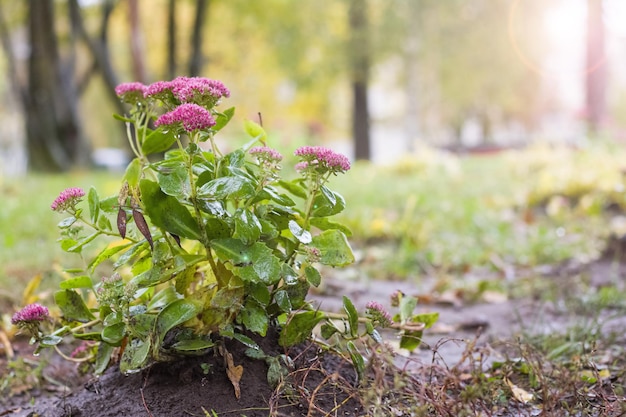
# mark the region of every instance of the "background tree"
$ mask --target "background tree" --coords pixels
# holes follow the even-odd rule
[[[587,0],[587,32],[585,72],[586,111],[588,130],[591,134],[596,133],[601,126],[605,118],[606,108],[606,97],[605,97],[607,69],[605,51],[605,31],[602,13],[603,13],[602,0]]]

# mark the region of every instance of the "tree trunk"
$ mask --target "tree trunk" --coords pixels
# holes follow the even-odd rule
[[[146,74],[143,42],[140,25],[138,2],[137,0],[129,0],[128,5],[129,6],[128,13],[130,33],[130,46],[134,81],[145,83],[146,81]]]
[[[54,26],[54,0],[29,0],[29,32],[31,51],[28,72],[28,89],[25,101],[27,148],[29,156],[29,169],[41,171],[65,171],[76,165],[86,165],[89,159],[89,147],[82,133],[77,112],[77,96],[71,81],[72,75],[63,73],[58,50],[57,39]]]
[[[175,7],[176,1],[174,0],[169,0],[168,5],[168,25],[167,60],[167,79],[173,79],[176,75],[176,5]]]
[[[606,101],[605,97],[606,81],[606,76],[605,33],[602,15],[602,0],[588,0],[587,36],[586,71],[586,103],[588,132],[592,134],[597,132],[601,128],[605,118],[606,110]]]
[[[191,54],[189,62],[189,76],[199,76],[203,66],[202,41],[203,39],[202,34],[207,12],[210,6],[210,0],[197,0],[196,4],[196,12],[192,35],[191,42]]]
[[[368,86],[370,67],[370,57],[368,33],[367,0],[350,0],[349,21],[351,33],[350,49],[349,53],[351,70],[353,98],[353,109],[352,124],[355,159],[360,160],[371,160],[369,109],[368,100]]]

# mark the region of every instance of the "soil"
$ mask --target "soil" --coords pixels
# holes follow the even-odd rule
[[[236,399],[233,385],[227,377],[223,358],[216,354],[189,358],[177,362],[157,364],[142,372],[124,377],[114,366],[98,378],[81,375],[74,366],[52,354],[44,371],[45,384],[0,400],[0,416],[57,417],[104,416],[214,416],[213,412],[220,416],[360,416],[365,414],[356,396],[356,374],[350,363],[337,355],[321,351],[317,344],[309,343],[286,351],[278,347],[276,333],[268,337],[257,341],[267,355],[287,354],[293,363],[289,376],[276,392],[268,383],[266,362],[246,357],[242,344],[236,342],[227,344],[226,348],[233,356],[235,365],[242,365],[244,370],[240,385],[242,398]],[[496,341],[510,339],[519,331],[546,332],[564,329],[580,320],[587,312],[560,311],[558,302],[549,304],[530,295],[515,300],[490,296],[468,302],[457,291],[456,296],[425,297],[427,283],[353,280],[338,277],[328,280],[323,288],[313,296],[316,304],[326,311],[341,311],[341,295],[348,295],[360,310],[368,300],[384,301],[396,290],[420,297],[420,310],[440,312],[440,321],[426,332],[422,348],[412,354],[396,349],[400,354],[395,359],[398,366],[418,374],[421,367],[432,365],[455,366],[465,360],[469,345],[488,353],[486,362],[500,358]],[[607,253],[604,257],[589,265],[569,263],[540,271],[552,285],[567,291],[577,285],[598,288],[626,277],[626,264],[615,261],[615,254]],[[626,325],[623,314],[599,318],[608,329],[623,329]],[[35,361],[27,342],[17,340],[14,347],[17,357]],[[7,372],[6,363],[0,355],[0,372]],[[387,335],[391,346],[395,343],[392,335]]]

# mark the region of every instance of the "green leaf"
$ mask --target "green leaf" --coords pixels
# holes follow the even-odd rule
[[[340,194],[336,193],[324,186],[321,186],[321,192],[314,197],[313,206],[314,208],[311,214],[314,217],[325,217],[334,215],[339,213],[345,209],[345,200]]]
[[[409,350],[411,352],[417,348],[418,348],[421,343],[422,339],[423,331],[412,331],[414,332],[406,331],[401,337],[400,344],[400,348]]]
[[[267,285],[272,285],[279,281],[281,276],[281,265],[280,261],[265,244],[258,242],[250,246],[246,245],[240,239],[228,238],[212,240],[211,245],[219,259],[224,262],[229,261],[234,274],[246,281],[255,282],[261,282]]]
[[[364,378],[365,363],[364,359],[352,341],[347,342],[347,349],[351,357],[353,365],[357,373],[359,381],[360,381]]]
[[[402,297],[400,301],[399,311],[400,313],[400,320],[402,324],[406,323],[410,320],[414,310],[417,305],[417,298],[408,296],[410,297]]]
[[[345,266],[354,262],[354,256],[351,248],[344,233],[338,230],[332,229],[323,232],[312,239],[312,245],[320,250],[321,254],[320,263],[331,266]]]
[[[149,358],[148,356],[151,346],[151,341],[149,340],[144,341],[136,338],[132,338],[124,350],[124,352],[120,361],[120,370],[124,375],[144,368],[148,363]]]
[[[90,217],[92,222],[96,222],[99,215],[100,206],[99,203],[99,198],[96,190],[93,186],[89,188],[88,197],[88,201]]]
[[[253,297],[261,306],[265,307],[269,304],[271,296],[268,288],[265,284],[261,283],[249,283],[246,289],[246,293]]]
[[[207,349],[212,347],[216,344],[211,340],[199,339],[188,339],[186,340],[182,340],[177,342],[171,346],[171,350],[182,352],[186,352],[199,351]]]
[[[77,220],[77,218],[73,216],[66,218],[60,222],[58,223],[57,227],[63,229],[67,228],[73,225]]]
[[[249,136],[258,140],[263,144],[266,144],[267,135],[264,129],[258,124],[250,120],[245,119],[244,122],[244,130]]]
[[[330,323],[324,323],[321,327],[320,331],[321,335],[324,339],[330,339],[334,334],[339,332],[339,328],[338,330],[337,327]]]
[[[301,198],[306,199],[307,195],[306,189],[301,186],[300,184],[295,181],[287,182],[289,181],[279,180],[277,183],[278,185],[294,195]]]
[[[65,319],[71,321],[87,322],[95,318],[89,310],[81,297],[77,292],[69,289],[66,289],[55,292],[54,296],[55,302],[59,307]]]
[[[211,217],[206,220],[205,228],[208,240],[211,241],[215,239],[226,238],[231,236],[230,226],[223,220],[213,217]]]
[[[235,229],[233,234],[233,238],[241,239],[244,244],[248,245],[252,244],[258,240],[260,236],[262,227],[258,219],[255,214],[244,208],[240,208],[235,212],[234,216]]]
[[[343,308],[346,313],[348,318],[349,330],[352,337],[358,337],[358,320],[359,318],[357,310],[352,302],[347,296],[343,296]]]
[[[114,255],[129,248],[133,243],[128,243],[126,244],[122,244],[106,248],[97,255],[91,262],[88,267],[90,271],[94,271],[97,266]]]
[[[320,285],[321,281],[321,276],[318,270],[315,268],[309,265],[308,264],[305,268],[305,275],[307,280],[312,286],[317,287]]]
[[[143,155],[148,155],[167,151],[176,141],[175,131],[173,129],[165,131],[161,129],[157,129],[149,133],[146,137],[144,141],[141,146]]]
[[[112,345],[119,345],[122,340],[126,334],[126,326],[124,322],[120,322],[104,327],[101,333],[102,340]]]
[[[201,240],[201,234],[196,220],[184,206],[174,197],[167,195],[162,191],[157,183],[146,179],[140,180],[140,189],[146,213],[154,225],[174,235],[190,239]]]
[[[54,335],[46,335],[40,340],[39,341],[40,346],[45,347],[52,347],[57,345],[63,340],[62,337]]]
[[[431,327],[438,321],[439,317],[439,313],[437,312],[434,312],[430,313],[426,313],[418,314],[412,317],[411,321],[415,323],[422,323],[424,324],[426,329]]]
[[[107,368],[111,358],[114,348],[116,347],[104,342],[101,342],[98,347],[96,357],[96,361],[94,367],[94,373],[97,375],[101,375]]]
[[[216,200],[233,199],[243,200],[253,196],[255,191],[254,187],[248,179],[240,176],[229,176],[225,177],[221,177],[214,180],[210,181],[198,189],[198,197],[209,197]]]
[[[263,337],[266,335],[269,324],[269,318],[264,308],[256,301],[254,299],[248,298],[243,309],[239,315],[241,321],[247,329]]]
[[[166,305],[170,304],[174,301],[181,298],[181,295],[176,292],[173,286],[169,286],[156,293],[150,301],[147,306],[147,311],[159,309]]]
[[[274,299],[276,303],[282,312],[288,313],[291,312],[292,308],[288,293],[284,290],[279,290],[274,294]]]
[[[279,344],[284,347],[288,347],[305,341],[309,339],[313,330],[318,323],[326,317],[323,313],[316,311],[308,311],[299,313],[293,315],[283,328],[279,337]]]
[[[235,339],[246,346],[251,349],[255,349],[260,350],[260,348],[256,342],[249,337],[240,333],[233,333],[232,336]]]
[[[167,332],[176,326],[185,322],[194,317],[202,311],[202,306],[198,301],[187,299],[179,299],[169,304],[158,314],[155,326],[155,336],[158,343],[156,347],[159,348]]]
[[[326,217],[312,217],[310,220],[310,224],[315,227],[323,231],[331,229],[336,229],[341,231],[348,237],[352,236],[352,231],[346,226],[340,223],[331,221]]]
[[[141,162],[138,158],[134,158],[127,167],[123,178],[123,182],[127,182],[130,188],[134,189],[138,186],[141,175]]]
[[[211,128],[216,132],[220,130],[227,125],[234,115],[235,111],[235,109],[236,108],[232,107],[227,109],[220,113],[217,113],[215,118],[216,124]]]
[[[188,170],[185,166],[177,165],[173,170],[168,170],[167,173],[161,172],[158,173],[158,180],[161,190],[167,195],[175,197],[180,200],[189,198],[191,194],[191,187]]]
[[[288,224],[289,229],[296,239],[303,244],[307,244],[311,242],[312,238],[311,233],[303,228],[294,220],[290,220]]]
[[[116,195],[114,196],[108,197],[100,201],[100,209],[104,212],[109,213],[113,213],[118,211],[119,207],[118,196]]]
[[[73,337],[79,340],[102,341],[101,340],[101,332],[89,332],[85,333],[77,333],[73,334]]]
[[[73,277],[65,280],[60,283],[59,286],[62,289],[88,288],[92,288],[92,282],[90,276],[80,276],[76,277]]]

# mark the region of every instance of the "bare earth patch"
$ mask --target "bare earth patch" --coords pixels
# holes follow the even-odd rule
[[[543,271],[543,283],[522,298],[510,300],[494,298],[489,301],[458,302],[446,297],[421,303],[419,309],[440,312],[440,320],[433,328],[426,331],[422,348],[412,354],[396,350],[395,357],[372,351],[367,382],[358,387],[355,371],[347,360],[311,344],[287,350],[278,347],[275,335],[259,341],[264,352],[269,355],[288,354],[293,363],[289,375],[276,391],[267,382],[267,363],[246,357],[241,343],[227,344],[236,365],[242,365],[241,398],[236,400],[233,387],[226,374],[223,357],[216,355],[206,355],[158,365],[126,377],[113,367],[99,378],[82,377],[72,364],[50,357],[39,386],[29,390],[28,383],[14,395],[0,399],[0,416],[43,416],[48,417],[145,415],[150,416],[220,416],[297,416],[430,415],[454,415],[469,410],[486,415],[575,415],[572,410],[586,410],[581,415],[618,416],[626,412],[623,388],[626,383],[623,329],[626,325],[624,303],[612,305],[608,300],[596,309],[590,296],[608,285],[624,284],[626,267],[610,256],[588,265],[567,264]],[[404,282],[362,282],[336,279],[327,281],[323,290],[313,298],[326,311],[340,311],[342,294],[350,296],[359,309],[369,300],[386,300],[395,289],[419,297],[425,296],[415,284]],[[552,358],[528,340],[540,340],[539,344],[586,323],[592,345],[586,346],[584,338],[559,349],[580,349],[563,361],[549,362]],[[45,359],[29,356],[30,348],[24,340],[14,343],[15,354],[30,363]],[[0,357],[0,375],[9,372],[6,357]],[[555,299],[546,301],[545,295],[554,289]],[[414,402],[410,413],[400,405]],[[395,343],[391,335],[388,343],[393,347]]]

